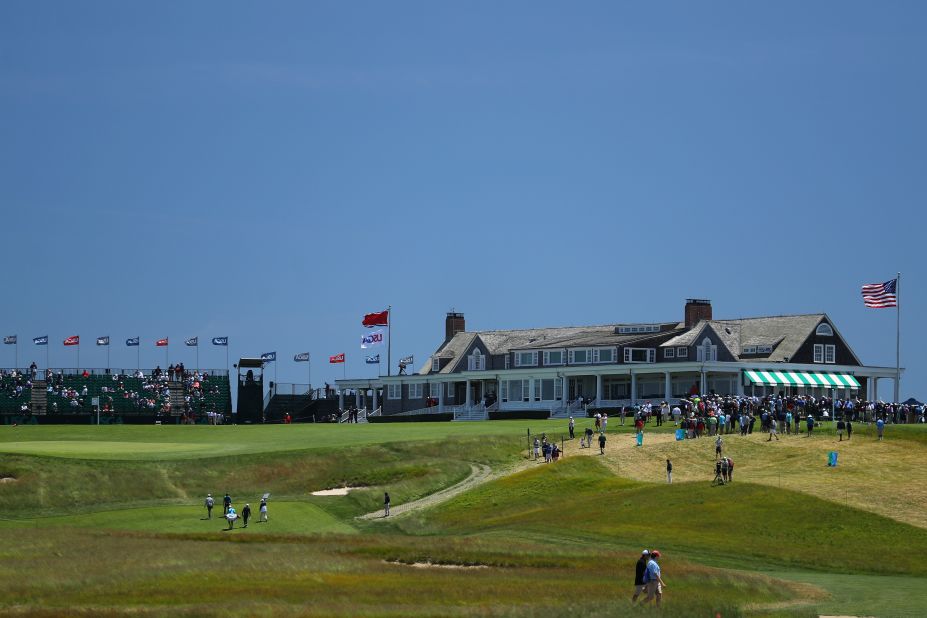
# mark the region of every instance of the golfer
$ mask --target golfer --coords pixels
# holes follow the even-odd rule
[[[208,519],[211,519],[211,514],[214,504],[214,500],[211,494],[207,494],[205,501],[205,506],[207,509]]]
[[[267,507],[267,498],[262,498],[259,508],[259,512],[260,514],[259,518],[259,522],[268,522]]]
[[[224,513],[228,514],[227,513],[230,507],[231,507],[232,501],[230,496],[229,493],[226,493],[223,500],[224,506]]]
[[[385,491],[384,496],[384,517],[388,517],[390,513],[390,502],[391,502],[389,493]]]
[[[598,438],[600,449],[600,454],[604,454],[604,450],[606,442],[606,436],[604,432],[603,432],[599,434],[599,438]]]
[[[655,550],[650,553],[650,559],[647,564],[645,576],[647,588],[647,597],[643,600],[646,603],[654,599],[657,607],[661,607],[663,588],[666,586],[662,579],[661,570],[658,561],[661,556],[659,550]]]
[[[667,480],[668,484],[672,484],[672,470],[673,468],[672,463],[670,459],[666,459],[666,466]]]
[[[243,509],[242,512],[243,527],[246,528],[248,527],[248,522],[251,516],[251,509],[249,504],[246,504]]]
[[[238,516],[234,508],[230,506],[227,510],[225,516],[228,522],[229,527],[228,528],[229,530],[233,529],[234,525],[234,521],[238,518]]]

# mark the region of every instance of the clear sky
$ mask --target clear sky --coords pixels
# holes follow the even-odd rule
[[[113,366],[135,367],[135,350],[124,347],[125,337],[142,336],[142,365],[165,363],[154,339],[171,337],[171,360],[193,365],[194,351],[179,344],[198,334],[201,366],[225,367],[225,350],[207,345],[211,336],[229,336],[231,358],[277,351],[279,382],[307,382],[308,364],[292,362],[293,353],[309,351],[314,384],[342,376],[327,356],[345,351],[348,376],[372,375],[359,346],[363,313],[394,306],[393,358],[414,353],[417,366],[441,343],[446,310],[464,311],[469,329],[481,329],[681,319],[685,297],[710,298],[719,318],[826,311],[866,364],[895,365],[895,311],[864,309],[858,288],[902,274],[903,396],[927,397],[925,334],[918,321],[927,307],[924,230],[927,159],[927,4],[920,2],[531,2],[0,2],[0,256],[4,271],[0,334],[19,334],[21,362],[45,360],[30,338],[50,334],[52,365],[73,366],[75,352],[60,345],[66,335],[82,335],[81,364],[105,366],[105,351],[92,345],[94,336],[111,335]],[[13,346],[2,346],[0,366],[13,364]]]

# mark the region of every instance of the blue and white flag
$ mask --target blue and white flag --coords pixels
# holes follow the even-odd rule
[[[5,336],[3,340],[4,345],[5,344],[17,344],[17,338],[16,334],[11,336]]]
[[[33,338],[33,343],[36,345],[48,345],[48,335],[47,335],[45,336],[44,336]]]
[[[307,352],[303,353],[299,353],[294,356],[294,362],[308,362],[310,359],[310,354]]]
[[[228,337],[226,336],[224,337],[216,337],[212,338],[212,344],[218,346],[228,346]]]
[[[381,329],[372,332],[362,337],[361,346],[362,349],[382,344],[384,340],[383,330]]]
[[[101,336],[103,337],[98,337],[96,340],[96,345],[101,346],[109,346],[110,344],[110,337],[108,336]]]
[[[130,338],[126,339],[126,345],[131,347],[132,346],[139,346],[140,344],[140,340],[139,336],[134,338]]]
[[[371,356],[367,356],[365,359],[366,364],[379,364],[380,362],[380,356],[378,353],[377,355]]]
[[[261,360],[266,363],[267,362],[272,362],[276,360],[276,352],[270,352],[268,353],[263,353],[261,356]]]
[[[413,364],[414,360],[414,357],[415,356],[411,355],[400,359],[399,364],[409,365]]]
[[[185,344],[186,346],[197,347],[198,345],[198,337],[193,337],[186,340],[185,339]]]

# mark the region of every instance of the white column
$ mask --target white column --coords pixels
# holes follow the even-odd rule
[[[874,377],[870,377],[871,391],[868,397],[869,401],[878,401],[878,378]]]
[[[562,379],[562,386],[561,401],[566,408],[569,400],[568,397],[568,379],[566,376],[562,376],[561,381]]]
[[[744,392],[743,375],[740,371],[735,376],[735,391],[738,396],[744,396]]]
[[[378,390],[376,386],[374,386],[372,390],[372,410],[370,411],[375,411],[378,407]]]
[[[700,394],[703,398],[707,393],[707,373],[702,369],[700,373]]]
[[[672,397],[672,387],[671,374],[669,371],[665,371],[664,374],[665,387],[664,388],[664,399],[668,404]]]
[[[600,401],[604,399],[603,376],[599,373],[596,377],[596,400]]]
[[[342,410],[344,409],[344,389],[342,388],[340,389],[339,390],[339,396],[338,400],[339,402],[339,409]]]
[[[635,405],[637,398],[637,382],[635,373],[631,370],[630,375],[631,382],[630,387],[630,391],[631,405]]]
[[[438,410],[443,412],[444,408],[444,392],[447,387],[446,383],[440,383],[440,387],[438,393]]]
[[[466,383],[465,405],[468,409],[471,405],[471,381],[467,378]]]
[[[355,407],[358,409],[362,408],[361,407],[361,393],[360,389],[355,389]]]

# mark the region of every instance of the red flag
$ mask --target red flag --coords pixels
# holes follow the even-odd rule
[[[70,336],[64,340],[63,345],[68,346],[79,345],[79,336]]]
[[[380,312],[366,314],[363,319],[362,325],[368,328],[378,326],[389,326],[389,310],[385,310]]]
[[[168,346],[168,338],[164,338],[156,341],[156,345],[157,347],[161,347]]]
[[[331,364],[344,363],[345,361],[345,353],[340,353],[340,354],[332,356],[330,356],[329,361]]]

